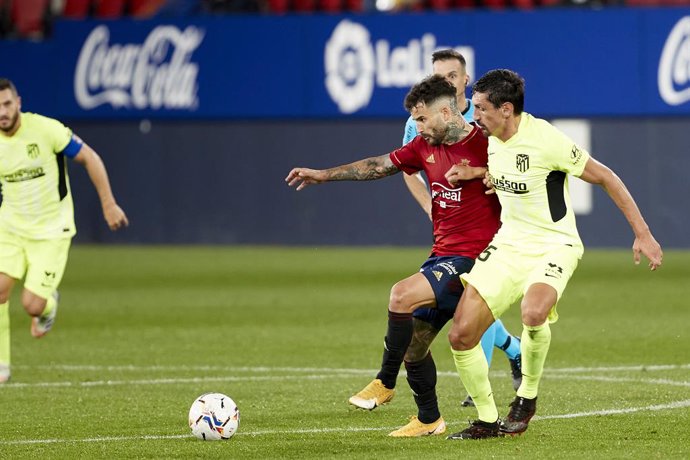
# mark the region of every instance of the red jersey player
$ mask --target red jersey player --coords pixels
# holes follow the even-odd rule
[[[447,321],[452,318],[463,290],[459,275],[469,271],[478,255],[485,249],[499,227],[500,206],[494,194],[487,195],[482,179],[487,165],[487,141],[479,129],[465,120],[457,107],[456,88],[441,76],[434,75],[413,86],[405,100],[405,105],[416,122],[420,137],[391,153],[324,170],[292,168],[285,181],[299,191],[309,185],[338,180],[371,180],[386,177],[402,171],[412,173],[423,170],[428,177],[432,195],[432,217],[435,241],[430,256],[418,272],[396,283],[391,290],[388,308],[388,323],[382,367],[375,380],[351,399],[350,403],[360,408],[371,409],[392,399],[396,380],[401,364],[405,362],[409,381],[419,412],[408,424],[392,432],[390,436],[405,437],[442,434],[447,429],[439,410],[436,392],[436,367],[428,348],[433,339]],[[465,180],[452,187],[444,174],[454,165],[460,165],[466,173]],[[419,307],[429,307],[433,317],[420,321],[412,315]],[[409,348],[413,335],[422,346]]]
[[[500,206],[494,194],[485,194],[486,188],[481,180],[472,179],[455,186],[451,185],[443,175],[456,163],[475,170],[474,174],[483,176],[488,161],[487,150],[488,141],[477,126],[466,123],[464,128],[469,131],[464,138],[457,142],[449,145],[442,143],[432,146],[423,134],[404,146],[390,154],[391,161],[399,169],[409,174],[423,170],[427,177],[431,191],[432,207],[432,218],[434,229],[434,244],[431,252],[437,256],[449,255],[475,258],[484,250],[499,228]]]

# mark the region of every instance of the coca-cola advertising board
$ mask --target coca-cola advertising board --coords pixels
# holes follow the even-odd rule
[[[24,97],[25,109],[71,118],[213,118],[236,119],[274,118],[405,117],[402,101],[409,87],[431,72],[431,53],[440,48],[455,48],[467,58],[467,69],[472,79],[493,68],[513,68],[527,80],[527,110],[544,117],[639,116],[690,114],[690,46],[690,9],[676,9],[546,10],[527,12],[467,12],[446,14],[246,16],[203,17],[188,21],[57,21],[53,36],[43,42],[1,41],[0,48],[3,64],[0,74],[14,79]],[[515,39],[505,40],[505,35],[515,34]]]

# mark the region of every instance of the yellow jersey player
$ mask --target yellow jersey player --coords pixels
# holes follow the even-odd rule
[[[590,183],[602,186],[625,216],[632,228],[635,238],[633,245],[634,261],[639,264],[641,253],[649,259],[649,267],[654,271],[661,265],[663,254],[632,197],[617,175],[549,123],[524,112],[524,80],[511,70],[492,70],[473,85],[474,119],[488,137],[488,175],[484,180],[498,196],[501,206],[501,227],[491,242],[478,257],[471,271],[460,276],[466,287],[457,307],[449,337],[457,370],[467,391],[473,397],[479,417],[467,428],[448,437],[452,439],[475,439],[522,434],[535,413],[538,388],[551,338],[550,324],[557,319],[556,306],[583,253],[568,192],[567,175],[574,175]],[[482,333],[520,297],[523,328],[521,343],[523,379],[507,416],[500,424],[488,375],[488,366],[479,343]],[[445,174],[450,183],[455,183],[459,168],[453,167]]]
[[[12,289],[17,280],[25,278],[21,301],[27,313],[32,317],[31,332],[34,337],[42,337],[51,329],[55,319],[58,303],[57,289],[64,273],[72,237],[76,233],[71,192],[67,172],[66,157],[84,165],[99,196],[106,222],[113,231],[129,224],[127,218],[113,196],[104,164],[96,152],[58,121],[37,114],[21,112],[21,99],[14,84],[9,80],[0,77],[0,181],[3,202],[0,206],[0,384],[10,379],[10,351],[9,300]]]

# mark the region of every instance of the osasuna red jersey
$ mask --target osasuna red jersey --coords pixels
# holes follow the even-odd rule
[[[422,136],[418,136],[406,145],[390,153],[390,158],[395,165],[408,174],[424,171],[429,182],[432,199],[432,214],[434,237],[433,254],[440,256],[454,255],[476,258],[488,245],[500,226],[500,206],[495,194],[485,195],[486,188],[481,179],[465,180],[453,187],[445,178],[445,173],[455,164],[463,164],[475,167],[486,167],[488,160],[487,148],[488,142],[478,127],[474,126],[472,132],[464,139],[456,144],[431,146]]]

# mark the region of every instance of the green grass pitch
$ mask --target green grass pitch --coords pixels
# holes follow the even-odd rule
[[[365,459],[444,458],[587,458],[690,459],[690,251],[667,251],[661,271],[649,272],[644,265],[634,267],[630,251],[587,251],[560,304],[560,321],[551,327],[553,338],[540,391],[538,412],[525,436],[476,442],[448,441],[441,437],[396,440],[386,435],[416,413],[409,386],[401,375],[394,401],[370,413],[349,408],[347,398],[371,380],[380,363],[389,289],[394,282],[414,272],[428,255],[424,248],[149,247],[112,247],[74,246],[62,286],[60,310],[54,330],[42,340],[30,338],[29,319],[19,304],[17,289],[11,303],[13,373],[11,382],[0,387],[0,458],[225,458],[248,459],[360,458]],[[201,442],[190,436],[186,413],[197,395],[211,391],[227,393],[236,401],[242,414],[239,433],[227,442]],[[476,412],[459,404],[465,395],[452,363],[445,328],[432,349],[439,369],[438,391],[442,412],[451,432],[461,430]],[[497,349],[491,369],[493,389],[502,416],[513,396],[507,359]],[[502,319],[513,333],[520,333],[519,310],[515,305]]]

